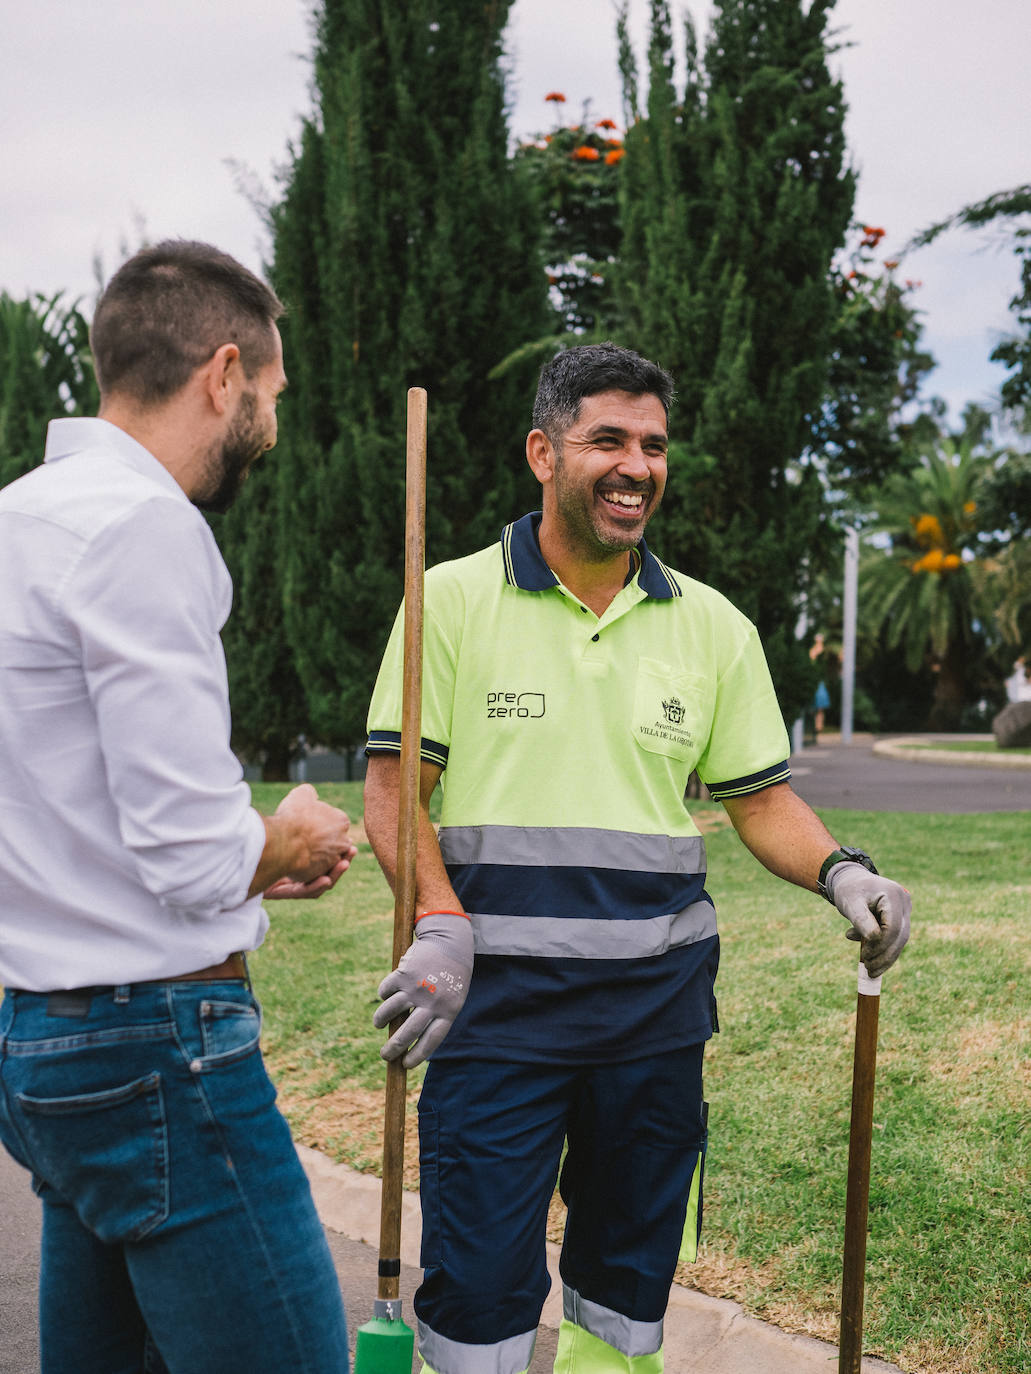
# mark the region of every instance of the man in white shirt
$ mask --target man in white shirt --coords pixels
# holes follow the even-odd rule
[[[283,308],[268,287],[230,257],[204,244],[175,241],[144,249],[117,271],[98,304],[90,337],[102,397],[99,419],[56,419],[49,427],[44,464],[0,492],[0,985],[0,1140],[32,1173],[43,1207],[40,1325],[43,1374],[342,1373],[347,1369],[346,1324],[335,1271],[288,1128],[277,1110],[259,1048],[260,1017],[241,953],[260,945],[268,925],[261,897],[318,897],[336,883],[354,856],[347,816],[304,785],[291,790],[272,817],[259,817],[229,744],[230,718],[220,631],[231,609],[232,583],[200,509],[225,510],[255,461],[276,441],[276,399],[286,382],[277,320]]]

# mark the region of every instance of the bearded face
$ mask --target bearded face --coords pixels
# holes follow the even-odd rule
[[[575,424],[554,444],[554,466],[550,492],[544,498],[566,543],[588,562],[603,562],[639,543],[649,520],[661,502],[667,475],[666,455],[667,445],[665,412],[658,398],[648,393],[639,396],[611,390],[584,398]]]
[[[276,439],[274,431],[270,433],[269,426],[259,420],[256,395],[252,389],[244,393],[227,433],[209,450],[206,472],[207,479],[201,492],[193,496],[193,501],[200,509],[216,513],[224,513],[237,497],[252,466]]]

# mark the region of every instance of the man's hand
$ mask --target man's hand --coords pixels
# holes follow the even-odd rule
[[[411,1069],[429,1057],[443,1040],[465,1001],[473,968],[474,938],[470,920],[462,914],[451,912],[429,912],[416,919],[415,941],[401,959],[397,968],[383,980],[378,989],[379,997],[386,999],[373,1015],[374,1026],[381,1028],[410,1008],[410,1015],[381,1049],[381,1057],[391,1061],[403,1056],[403,1067]]]
[[[250,887],[249,897],[260,893],[273,898],[318,897],[331,888],[350,864],[357,851],[349,836],[350,820],[342,810],[319,800],[315,788],[308,784],[299,784],[283,798],[272,817],[263,817],[266,833],[266,844]]]
[[[352,846],[351,857],[341,859],[330,872],[305,883],[286,877],[277,881],[264,891],[263,896],[264,900],[283,899],[293,900],[318,898],[331,889],[350,866],[350,861],[358,851]]]
[[[909,938],[911,901],[909,892],[896,882],[871,872],[859,863],[841,862],[830,869],[825,880],[825,885],[833,903],[842,915],[851,922],[853,929],[847,933],[846,938],[862,942],[861,957],[870,977],[879,977],[895,962]]]

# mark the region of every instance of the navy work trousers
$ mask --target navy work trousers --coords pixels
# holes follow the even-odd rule
[[[702,1044],[650,1058],[589,1067],[459,1060],[430,1061],[419,1105],[424,1281],[414,1300],[419,1322],[448,1341],[490,1345],[536,1329],[549,1286],[545,1250],[547,1216],[566,1140],[559,1187],[568,1212],[560,1268],[564,1286],[591,1302],[640,1323],[661,1322],[682,1243],[688,1194],[705,1140],[702,1095]]]

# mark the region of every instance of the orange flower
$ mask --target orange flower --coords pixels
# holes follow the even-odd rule
[[[595,127],[600,129],[613,130],[619,126],[612,120],[607,118],[596,122]]]
[[[875,243],[885,236],[886,232],[884,228],[863,225],[862,229],[864,236],[867,238],[873,239]]]
[[[606,146],[610,148],[621,148],[624,142],[620,139],[606,139]]]
[[[969,517],[973,515],[977,510],[976,502],[972,501],[967,501],[963,506],[963,514]]]
[[[546,102],[565,103],[566,99],[565,95],[563,93],[556,91],[551,91],[544,98]]]
[[[960,555],[951,553],[944,556],[943,563],[943,570],[950,571],[960,568],[962,561]]]
[[[622,148],[614,148],[606,153],[605,160],[606,165],[612,165],[616,163],[625,156],[625,150]]]
[[[884,260],[884,266],[890,270],[896,269],[899,265],[899,260]]]
[[[586,161],[592,161],[599,160],[600,156],[598,150],[588,145],[580,145],[574,150],[572,155],[574,159]]]

